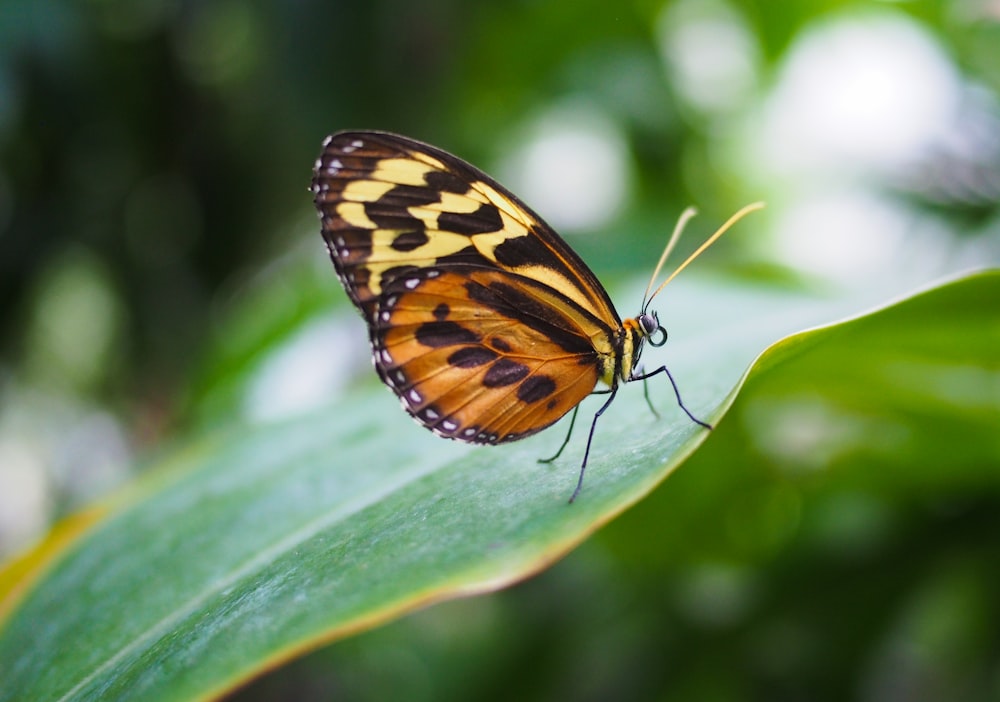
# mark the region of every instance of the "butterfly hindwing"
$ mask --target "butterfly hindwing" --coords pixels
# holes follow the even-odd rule
[[[477,443],[501,443],[536,433],[559,419],[591,392],[599,376],[594,350],[573,319],[552,309],[524,324],[523,305],[540,305],[531,284],[512,286],[509,275],[499,271],[459,266],[427,270],[421,276],[390,284],[377,324],[371,329],[376,367],[381,377],[396,393],[409,413],[427,427],[444,436]]]

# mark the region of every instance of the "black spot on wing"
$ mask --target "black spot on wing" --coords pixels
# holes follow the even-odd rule
[[[425,180],[429,187],[442,192],[459,193],[464,193],[468,191],[469,185],[467,181],[450,172],[442,171],[432,171],[425,176]]]
[[[435,318],[440,321],[446,320],[450,312],[450,308],[447,304],[442,302],[436,306],[432,313]]]
[[[528,375],[530,371],[528,367],[522,364],[506,359],[499,359],[487,370],[482,383],[489,388],[508,386],[518,382]]]
[[[409,207],[434,203],[440,200],[439,190],[430,187],[417,185],[396,185],[376,200],[369,204],[404,210]]]
[[[543,375],[539,375],[527,379],[518,387],[517,394],[518,399],[530,404],[541,400],[552,394],[556,389],[556,384],[552,378]]]
[[[406,234],[413,234],[421,232],[425,229],[425,224],[404,210],[400,209],[387,209],[375,203],[365,203],[365,212],[368,219],[375,224],[374,228]]]
[[[479,340],[477,335],[470,330],[454,322],[441,321],[423,323],[416,329],[415,336],[418,342],[425,346],[434,348],[457,345],[465,345],[475,343]]]
[[[391,243],[391,247],[395,250],[402,252],[412,251],[426,244],[429,240],[425,231],[421,230],[412,230],[403,232],[396,236]]]
[[[484,203],[475,211],[470,213],[456,212],[443,212],[439,215],[437,224],[439,229],[460,234],[469,235],[497,232],[503,228],[503,223],[499,212],[496,207]]]
[[[501,352],[507,352],[511,351],[511,347],[509,343],[502,338],[498,337],[494,337],[490,341],[491,346]]]
[[[480,366],[491,362],[497,358],[497,354],[491,350],[487,348],[479,346],[471,346],[460,349],[449,355],[447,360],[450,365],[462,368],[471,368]]]
[[[515,267],[527,264],[540,265],[554,269],[565,275],[567,271],[566,267],[560,259],[554,255],[548,247],[539,245],[534,236],[521,236],[508,239],[497,246],[494,251],[497,262],[505,267]]]

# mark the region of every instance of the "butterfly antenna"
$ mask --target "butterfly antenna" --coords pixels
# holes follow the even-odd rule
[[[735,224],[749,213],[765,208],[765,202],[756,202],[745,206],[734,214],[713,234],[671,273],[667,278],[645,301],[643,309],[661,292],[663,288],[693,261]],[[661,259],[660,264],[662,266],[666,252]],[[668,245],[668,249],[673,243],[673,237]],[[682,216],[682,222],[686,220]]]
[[[693,207],[688,207],[683,211],[678,220],[667,244],[655,268],[644,293],[641,309],[645,313],[650,298],[649,293],[654,283],[667,259],[674,248],[680,236],[688,221],[697,214],[697,210]]]

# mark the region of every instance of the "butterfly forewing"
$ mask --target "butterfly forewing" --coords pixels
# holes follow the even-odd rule
[[[368,306],[381,292],[383,278],[399,275],[398,267],[421,267],[444,261],[486,265],[536,278],[582,306],[587,307],[610,326],[618,327],[619,317],[600,283],[581,259],[540,218],[501,185],[471,165],[429,145],[395,135],[372,132],[343,132],[330,137],[316,166],[313,188],[316,202],[323,219],[323,233],[340,274],[357,305],[368,315]]]
[[[383,133],[353,132],[330,136],[316,165],[312,192],[321,215],[323,235],[342,282],[367,321],[375,364],[382,380],[394,390],[411,416],[443,436],[480,443],[500,443],[532,434],[552,424],[581,401],[613,364],[621,322],[603,288],[585,264],[543,221],[512,194],[476,168],[436,148],[402,137]]]

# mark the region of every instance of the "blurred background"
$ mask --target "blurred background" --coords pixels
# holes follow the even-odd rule
[[[120,485],[160,446],[225,424],[282,418],[331,401],[350,382],[373,382],[364,336],[325,256],[307,186],[324,135],[345,128],[383,128],[431,142],[484,168],[542,213],[609,284],[648,274],[680,211],[690,203],[702,210],[685,247],[739,207],[760,198],[770,205],[753,235],[726,238],[698,265],[761,280],[840,286],[866,285],[888,271],[916,287],[951,273],[1000,261],[1000,1],[766,2],[759,0],[555,0],[551,2],[371,1],[4,0],[0,7],[0,556],[8,556],[40,536],[52,521]],[[411,699],[477,698],[820,699],[1000,699],[1000,462],[977,459],[952,483],[939,478],[945,463],[885,467],[885,457],[859,451],[866,437],[851,433],[790,442],[764,425],[790,406],[767,396],[739,407],[753,456],[732,454],[734,442],[711,443],[651,498],[544,575],[497,595],[447,604],[313,654],[250,685],[237,698],[383,699],[405,689]],[[833,420],[811,405],[818,427]]]

